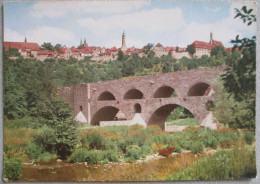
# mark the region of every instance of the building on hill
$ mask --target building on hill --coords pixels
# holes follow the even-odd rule
[[[4,47],[5,51],[8,51],[10,47],[11,48],[17,49],[20,54],[25,58],[27,58],[31,57],[32,51],[36,51],[40,50],[40,46],[36,43],[33,43],[27,42],[27,39],[25,39],[25,42],[4,42]]]
[[[210,56],[211,49],[217,46],[221,46],[224,47],[224,45],[219,41],[213,40],[213,35],[211,31],[210,35],[210,39],[209,43],[201,41],[194,41],[191,45],[194,49],[195,47],[195,52],[193,56],[200,58],[201,57],[204,55]]]

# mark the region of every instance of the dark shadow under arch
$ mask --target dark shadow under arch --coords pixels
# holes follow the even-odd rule
[[[143,98],[143,94],[140,90],[136,89],[132,89],[128,91],[127,91],[124,96],[123,98],[124,100],[131,99],[142,99]]]
[[[119,109],[115,107],[111,106],[108,106],[104,107],[98,110],[94,115],[91,120],[91,124],[94,125],[99,125],[99,122],[102,121],[110,121],[114,120],[114,119],[116,115],[119,111]]]
[[[101,94],[100,95],[98,98],[98,101],[105,101],[112,100],[116,100],[113,94],[107,91],[105,92],[104,92]]]
[[[199,83],[198,83],[192,86],[189,90],[187,94],[187,96],[203,96],[208,94],[206,93],[208,93],[210,89],[210,85],[206,83],[201,82]]]
[[[163,86],[159,88],[158,88],[154,94],[154,96],[152,97],[157,98],[168,98],[172,96],[174,94],[176,95],[175,91],[172,87],[168,86]]]
[[[181,106],[177,104],[166,104],[168,105],[164,105],[155,110],[150,117],[148,121],[148,126],[153,125],[159,125],[162,130],[165,130],[165,123],[167,118],[175,108]],[[197,118],[194,116],[193,114],[194,118]],[[186,109],[185,106],[184,108]],[[190,112],[188,109],[187,110]],[[181,107],[183,107],[182,105]],[[192,115],[192,112],[191,113]]]

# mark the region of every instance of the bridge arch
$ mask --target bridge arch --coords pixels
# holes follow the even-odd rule
[[[207,83],[203,82],[199,82],[195,84],[188,90],[187,96],[207,96],[210,90],[210,85]]]
[[[91,120],[91,124],[94,125],[99,125],[99,122],[102,121],[110,121],[114,120],[114,119],[116,115],[119,111],[119,109],[115,107],[111,106],[107,106],[103,107],[97,111],[94,115]]]
[[[155,98],[167,98],[171,97],[174,92],[176,94],[175,90],[171,87],[169,86],[164,85],[166,86],[162,86],[156,90],[153,96]]]
[[[165,123],[167,118],[170,114],[175,108],[180,106],[185,108],[186,109],[197,119],[195,114],[192,112],[187,108],[181,105],[173,103],[169,103],[171,104],[166,104],[162,106],[161,106],[154,111],[153,112],[150,116],[147,123],[147,126],[154,125],[159,125],[162,130],[165,130]]]
[[[111,92],[106,91],[102,93],[101,93],[98,98],[98,99],[96,100],[101,101],[116,100],[115,97]]]
[[[139,90],[137,89],[131,89],[129,90],[125,93],[125,94],[123,98],[124,100],[133,99],[143,99],[144,97],[143,93]]]

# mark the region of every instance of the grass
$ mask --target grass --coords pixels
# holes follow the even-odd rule
[[[178,126],[199,126],[197,120],[194,118],[186,118],[184,119],[174,120],[166,122],[166,125],[169,126],[175,125]]]
[[[21,128],[15,129],[4,128],[4,152],[5,156],[10,157],[21,158],[26,156],[25,153],[25,148],[31,141],[34,134],[35,136],[36,131],[32,129],[25,128]]]
[[[203,159],[195,162],[194,164],[187,168],[176,173],[166,177],[164,180],[218,180],[237,179],[248,178],[256,176],[256,167],[255,146],[245,146],[245,142],[241,141],[237,145],[230,150],[221,150],[212,156]]]

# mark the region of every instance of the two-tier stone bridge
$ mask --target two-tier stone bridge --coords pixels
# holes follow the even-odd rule
[[[214,78],[215,79],[224,72],[225,66],[220,66],[216,67],[204,68],[153,75],[132,78],[109,81],[104,82],[76,84],[70,87],[66,87],[59,89],[58,94],[64,98],[66,102],[68,102],[75,113],[84,117],[84,123],[95,124],[100,124],[100,122],[115,124],[115,116],[120,110],[128,121],[124,121],[126,124],[131,122],[137,113],[142,120],[144,126],[158,124],[163,130],[165,126],[165,121],[169,114],[173,111],[175,107],[180,106],[184,107],[192,113],[202,127],[212,126],[212,118],[209,118],[210,111],[208,111],[206,103],[214,99],[214,90],[212,86]],[[173,91],[178,96],[172,97]]]

